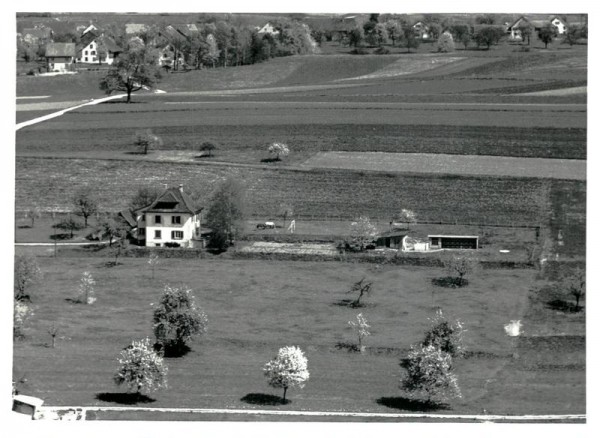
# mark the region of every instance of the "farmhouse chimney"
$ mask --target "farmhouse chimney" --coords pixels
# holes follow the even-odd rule
[[[183,192],[183,184],[179,184],[179,190],[182,194]]]

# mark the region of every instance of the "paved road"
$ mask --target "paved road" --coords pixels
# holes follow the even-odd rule
[[[306,421],[367,421],[378,422],[382,421],[405,422],[457,422],[480,423],[488,422],[511,423],[552,423],[559,422],[582,423],[586,421],[586,416],[582,414],[563,415],[454,415],[415,413],[382,413],[307,411],[251,409],[209,409],[175,408],[121,407],[53,407],[45,406],[39,411],[45,419],[59,419],[57,412],[66,413],[62,419],[85,420],[88,413],[95,412],[100,413],[123,412],[164,413],[171,413],[177,415],[188,414],[196,420],[210,420],[211,416],[220,421],[233,421],[237,420],[250,421],[297,421],[302,419]]]
[[[69,111],[75,110],[85,106],[94,105],[107,101],[121,98],[126,97],[126,94],[121,94],[99,99],[93,99],[85,103],[67,108],[60,111],[49,114],[33,119],[23,122],[16,124],[16,131],[24,127],[29,126],[48,120],[58,117],[64,114]],[[17,108],[18,111],[18,105]]]

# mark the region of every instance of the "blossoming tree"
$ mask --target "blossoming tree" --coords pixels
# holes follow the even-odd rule
[[[264,373],[268,380],[269,385],[275,388],[283,388],[283,402],[286,403],[286,395],[288,388],[303,388],[306,382],[309,378],[309,372],[307,368],[307,360],[302,351],[299,347],[291,346],[287,346],[279,349],[277,356],[266,364],[263,369]]]
[[[458,384],[456,376],[451,372],[452,366],[452,359],[450,354],[444,352],[432,345],[426,346],[412,346],[407,359],[400,364],[406,369],[406,375],[402,381],[401,387],[411,394],[422,394],[426,395],[428,403],[436,403],[445,402],[453,398],[462,397]]]
[[[130,346],[122,350],[118,358],[119,366],[118,370],[114,377],[114,381],[118,386],[123,384],[128,387],[128,391],[139,395],[143,392],[149,392],[167,387],[167,377],[168,369],[161,356],[155,352],[148,338],[138,341],[133,341]]]

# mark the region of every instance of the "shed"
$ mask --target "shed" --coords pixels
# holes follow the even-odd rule
[[[406,231],[401,231],[393,230],[391,231],[385,232],[378,235],[375,240],[377,247],[381,247],[394,248],[401,250],[404,248],[404,241],[407,236]]]
[[[432,249],[478,249],[479,247],[478,242],[479,236],[459,235],[428,235],[431,250]]]

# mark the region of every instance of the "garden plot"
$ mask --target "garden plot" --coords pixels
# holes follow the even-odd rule
[[[316,255],[336,255],[338,252],[333,244],[318,244],[296,243],[286,243],[264,242],[255,242],[251,245],[240,249],[240,252],[247,253],[272,254],[293,254]]]
[[[326,168],[399,172],[431,173],[461,175],[478,175],[520,177],[547,178],[573,180],[586,180],[586,160],[572,160],[483,156],[456,155],[442,154],[413,154],[372,152],[320,152],[304,162],[304,166],[311,168]]]

